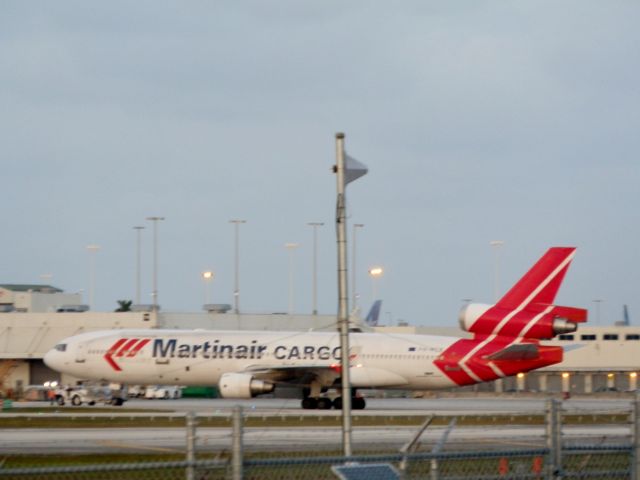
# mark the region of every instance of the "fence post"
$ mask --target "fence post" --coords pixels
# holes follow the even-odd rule
[[[432,458],[431,460],[430,475],[430,480],[438,480],[439,478],[439,470],[438,459],[436,458]]]
[[[242,408],[240,405],[236,405],[233,410],[232,447],[232,480],[243,480],[243,423]]]
[[[562,458],[561,451],[562,447],[561,436],[561,403],[558,399],[552,398],[547,399],[546,416],[546,443],[549,450],[548,471],[547,478],[551,480],[562,477]]]
[[[195,476],[194,473],[195,451],[196,429],[196,421],[194,412],[191,411],[186,413],[186,461],[188,462],[186,470],[186,480],[194,480]]]
[[[634,480],[640,480],[640,394],[636,393],[632,407],[632,425],[631,429],[632,433],[633,451],[634,449],[631,479]]]

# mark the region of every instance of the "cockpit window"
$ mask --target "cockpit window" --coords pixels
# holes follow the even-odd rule
[[[66,350],[67,344],[58,344],[54,347],[56,351],[65,352]]]

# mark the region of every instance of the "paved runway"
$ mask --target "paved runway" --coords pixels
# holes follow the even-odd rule
[[[537,413],[545,411],[546,402],[545,398],[481,397],[453,397],[445,398],[411,399],[407,398],[366,398],[367,406],[365,410],[353,411],[358,415],[419,415],[438,414],[442,415],[485,414]],[[126,402],[124,408],[176,412],[192,411],[204,415],[227,414],[236,405],[242,405],[246,414],[268,415],[279,414],[302,415],[339,415],[340,411],[330,410],[302,410],[299,399],[257,398],[248,400],[226,399],[200,399],[154,400],[132,399]],[[568,412],[608,412],[629,411],[631,398],[595,398],[585,397],[563,401],[563,409]],[[46,406],[44,402],[16,402],[14,412],[19,413],[21,407]],[[86,406],[87,412],[91,412],[92,407]],[[120,407],[112,407],[116,413]]]

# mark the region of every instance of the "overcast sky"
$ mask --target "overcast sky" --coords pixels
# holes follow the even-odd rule
[[[579,247],[557,302],[592,309],[591,322],[597,324],[593,300],[602,299],[600,325],[621,319],[623,303],[629,305],[633,322],[640,323],[640,201],[640,79],[640,4],[635,1],[407,1],[403,2],[331,1],[154,2],[4,1],[0,18],[0,196],[2,208],[0,283],[39,283],[43,280],[71,292],[83,290],[87,301],[90,275],[88,244],[97,244],[95,310],[114,310],[117,300],[135,297],[135,225],[148,225],[142,236],[143,303],[151,302],[152,238],[148,215],[167,217],[159,227],[159,301],[164,311],[199,311],[206,298],[200,272],[211,268],[215,273],[211,294],[215,303],[233,303],[233,218],[248,220],[240,229],[241,309],[250,312],[285,312],[288,308],[289,259],[284,243],[295,242],[295,312],[312,312],[312,221],[326,223],[319,231],[319,312],[337,312],[335,220],[335,132],[345,131],[348,154],[369,166],[369,174],[348,186],[349,223],[364,223],[357,237],[357,287],[364,310],[372,303],[373,287],[366,270],[376,264],[386,271],[376,287],[383,302],[381,322],[453,326],[463,299],[493,302],[496,260],[489,241],[500,240],[499,287],[503,293],[551,245]]]

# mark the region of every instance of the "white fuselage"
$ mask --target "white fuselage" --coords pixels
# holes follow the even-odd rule
[[[277,382],[289,372],[311,372],[339,370],[340,358],[340,341],[338,332],[300,332],[145,330],[117,330],[82,334],[64,340],[44,357],[45,363],[55,370],[80,378],[134,384],[216,385],[224,373],[255,373],[260,377]],[[444,350],[458,339],[450,337],[372,333],[352,333],[350,337],[350,365],[351,383],[353,387],[416,389],[434,389],[455,386],[433,363]]]

